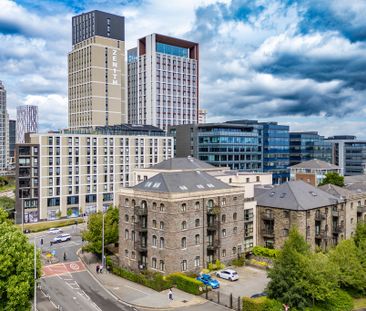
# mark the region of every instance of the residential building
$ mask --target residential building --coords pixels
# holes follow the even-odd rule
[[[244,189],[240,187],[233,187],[217,179],[204,171],[182,171],[180,172],[166,172],[160,173],[130,188],[122,189],[120,196],[120,223],[119,252],[120,264],[131,269],[147,269],[167,274],[178,271],[187,272],[198,272],[207,267],[208,263],[218,260],[227,263],[236,258],[243,250],[244,220]]]
[[[1,80],[0,83],[0,174],[4,173],[7,168],[7,152],[8,154],[7,145],[8,147],[7,138],[7,126],[8,128],[7,122],[8,118],[7,111],[7,103],[6,90],[4,85]]]
[[[136,124],[148,124],[156,126],[164,130],[173,125],[198,123],[199,96],[199,47],[198,43],[188,41],[158,34],[152,34],[138,40],[137,47],[128,51],[128,117],[129,123]]]
[[[9,120],[9,152],[10,162],[13,163],[14,163],[14,153],[16,141],[16,120]]]
[[[171,158],[155,165],[149,168],[136,168],[133,172],[133,186],[152,177],[160,173],[196,172],[204,172],[233,187],[240,187],[244,189],[244,204],[243,208],[244,212],[244,230],[242,251],[245,252],[250,251],[251,248],[256,245],[256,204],[254,190],[255,186],[272,185],[272,175],[269,173],[259,173],[241,172],[235,171],[225,167],[217,167],[192,157],[185,157],[183,158]]]
[[[126,85],[125,68],[125,32],[124,17],[95,10],[72,17],[72,50],[68,55],[68,116],[69,128],[74,129],[82,127],[91,127],[115,125],[127,123],[127,108],[125,94]]]
[[[313,159],[316,159],[331,163],[332,161],[332,146],[324,137],[319,135],[318,132],[290,132],[290,166]]]
[[[199,109],[198,114],[198,123],[201,124],[205,124],[207,121],[207,109]]]
[[[24,143],[25,141],[25,134],[28,133],[38,133],[38,106],[34,105],[22,105],[17,107],[17,111],[16,132],[16,143]]]
[[[346,135],[341,136],[336,136],[328,137],[327,141],[331,143],[332,147],[333,163],[337,165],[341,168],[341,174],[346,176],[351,175],[358,175],[366,173],[366,140],[359,140],[354,136]]]
[[[336,244],[342,239],[349,239],[355,231],[357,220],[357,210],[356,206],[351,208],[351,202],[347,203],[343,195],[329,191],[325,188],[321,188],[315,187],[301,180],[296,181],[290,181],[261,193],[256,197],[257,203],[257,243],[267,247],[282,248],[291,228],[295,226],[308,242],[312,249],[318,247],[325,249]]]
[[[173,156],[173,139],[166,136],[165,132],[153,126],[129,125],[124,124],[106,127],[85,128],[77,130],[66,130],[41,134],[27,134],[26,143],[16,145],[16,178],[16,201],[17,221],[20,223],[23,209],[25,222],[31,222],[41,220],[48,220],[62,217],[93,213],[104,209],[111,205],[117,205],[118,199],[118,193],[121,187],[126,187],[130,185],[131,175],[132,170],[137,167],[148,167]]]
[[[234,170],[253,172],[265,172],[272,173],[274,184],[285,182],[289,179],[289,127],[272,122],[259,122],[255,120],[234,120],[221,123],[193,124],[185,125],[181,125],[169,128],[169,132],[175,137],[176,143],[176,157],[182,157],[190,155],[204,161],[216,166],[227,166]]]
[[[315,159],[307,161],[291,166],[290,169],[290,176],[291,180],[302,180],[314,186],[318,186],[325,178],[327,173],[336,173],[341,174],[341,170],[340,167],[330,163]]]

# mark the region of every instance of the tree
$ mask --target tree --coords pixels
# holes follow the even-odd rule
[[[103,214],[100,212],[89,216],[89,218],[87,226],[87,230],[83,232],[83,239],[89,242],[85,248],[86,250],[96,254],[102,255],[102,220]],[[118,208],[110,207],[105,214],[104,233],[105,241],[105,245],[118,242],[118,230],[119,216],[119,212]]]
[[[341,187],[345,186],[344,185],[344,177],[335,172],[329,172],[325,174],[325,177],[321,183],[319,183],[319,187],[320,186],[328,184],[332,184]]]
[[[334,250],[331,251],[329,255],[331,262],[335,263],[339,268],[339,278],[341,287],[347,291],[354,293],[358,293],[363,294],[366,290],[366,272],[364,268],[361,263],[359,256],[359,252],[353,239],[348,240],[344,240],[339,243]]]
[[[29,310],[30,306],[30,299],[33,295],[34,283],[34,266],[33,259],[34,249],[24,234],[6,219],[7,214],[0,210],[0,310],[7,310],[11,311],[20,310]],[[38,252],[37,257],[37,273],[39,277],[41,265],[40,260],[40,255]]]
[[[362,241],[366,241],[366,223],[364,222],[359,222],[357,225],[354,237],[354,240],[356,244],[356,246],[360,246],[359,245]]]
[[[15,199],[10,198],[5,196],[1,197],[0,198],[0,208],[1,208],[9,212],[11,212],[12,216],[14,215],[15,207]]]

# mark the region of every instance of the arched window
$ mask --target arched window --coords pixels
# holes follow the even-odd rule
[[[152,268],[155,269],[157,268],[157,259],[153,257],[152,260]]]
[[[181,210],[182,212],[186,212],[187,207],[186,204],[187,203],[183,203],[181,206]]]
[[[165,210],[165,208],[164,204],[161,203],[160,206],[160,212],[164,212]]]
[[[155,210],[156,210],[157,205],[156,202],[153,202],[152,205],[152,209]]]
[[[222,257],[226,257],[226,249],[223,249],[222,252]]]
[[[129,220],[129,215],[125,214],[125,221],[128,222]]]
[[[197,234],[195,236],[195,245],[199,245],[200,243],[200,236],[201,235]]]
[[[233,220],[236,221],[237,219],[237,214],[235,211],[233,214]]]
[[[195,227],[199,227],[200,225],[200,219],[195,219]]]
[[[162,271],[166,270],[165,269],[165,264],[163,260],[160,260],[159,265],[159,269]]]
[[[131,216],[131,222],[134,223],[135,221],[135,216]]]
[[[222,223],[225,223],[226,221],[226,216],[224,213],[221,218],[222,218]]]
[[[222,237],[226,237],[226,229],[222,229]]]
[[[163,230],[164,230],[164,226],[165,226],[163,221],[160,221],[160,229]]]
[[[126,248],[125,251],[125,256],[128,257],[129,252]]]
[[[213,208],[214,204],[213,200],[209,200],[208,203],[208,208]]]
[[[131,253],[131,257],[132,259],[136,259],[136,254],[133,250]]]
[[[125,206],[128,207],[129,205],[129,200],[127,197],[125,200]]]
[[[181,271],[186,271],[187,269],[187,260],[183,260],[181,263]]]
[[[183,221],[181,225],[182,230],[186,230],[187,228],[187,222],[185,221]]]
[[[157,246],[157,239],[156,235],[153,235],[152,238],[152,246],[155,247]]]
[[[226,205],[226,198],[222,198],[221,205],[224,206]]]
[[[157,228],[157,223],[155,219],[152,221],[152,226],[153,228]]]
[[[200,203],[198,200],[195,204],[195,209],[198,210],[200,209]],[[366,204],[365,203],[365,205],[366,205]]]
[[[147,204],[145,200],[141,202],[141,207],[143,208],[147,208]]]
[[[128,240],[129,238],[129,232],[126,228],[125,230],[125,239]]]
[[[237,227],[234,227],[233,229],[233,233],[236,234],[237,234]]]
[[[165,241],[163,237],[161,237],[160,240],[160,247],[162,250],[165,246]]]
[[[134,199],[132,201],[132,207],[135,207],[136,203]]]
[[[187,248],[186,237],[183,237],[181,240],[181,248],[183,249]]]
[[[235,256],[237,249],[236,251],[236,247],[233,247],[232,250],[232,254],[234,254]]]
[[[131,237],[132,241],[135,241],[135,231],[131,231]]]

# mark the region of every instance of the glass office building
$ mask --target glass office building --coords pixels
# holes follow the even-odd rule
[[[290,166],[295,165],[302,162],[311,160],[316,159],[331,163],[332,161],[332,144],[323,137],[318,134],[318,132],[290,132]]]

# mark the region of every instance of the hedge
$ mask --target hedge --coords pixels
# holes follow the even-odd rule
[[[55,228],[67,226],[75,224],[75,220],[79,223],[83,223],[85,219],[81,218],[74,218],[70,219],[66,219],[53,221],[42,222],[38,223],[24,224],[24,229],[28,229],[32,232],[38,232],[47,230],[51,228]],[[16,225],[20,228],[21,228],[21,225]]]
[[[353,310],[354,304],[352,297],[346,292],[340,289],[337,289],[331,297],[327,299],[328,300],[323,303],[317,304],[317,305],[311,308],[307,308],[306,311],[310,310],[315,311],[349,311]]]
[[[200,287],[203,288],[203,283],[193,278],[191,278],[181,273],[173,273],[167,276],[168,281],[169,280],[179,289],[188,293],[192,294],[197,295],[201,294]]]
[[[258,256],[265,257],[273,259],[277,257],[279,255],[280,251],[280,250],[265,248],[267,247],[258,246],[254,246],[252,250],[253,255]]]
[[[282,304],[279,302],[275,300],[270,299],[266,297],[262,297],[254,298],[243,297],[242,302],[242,310],[245,311],[273,311],[282,310]]]

